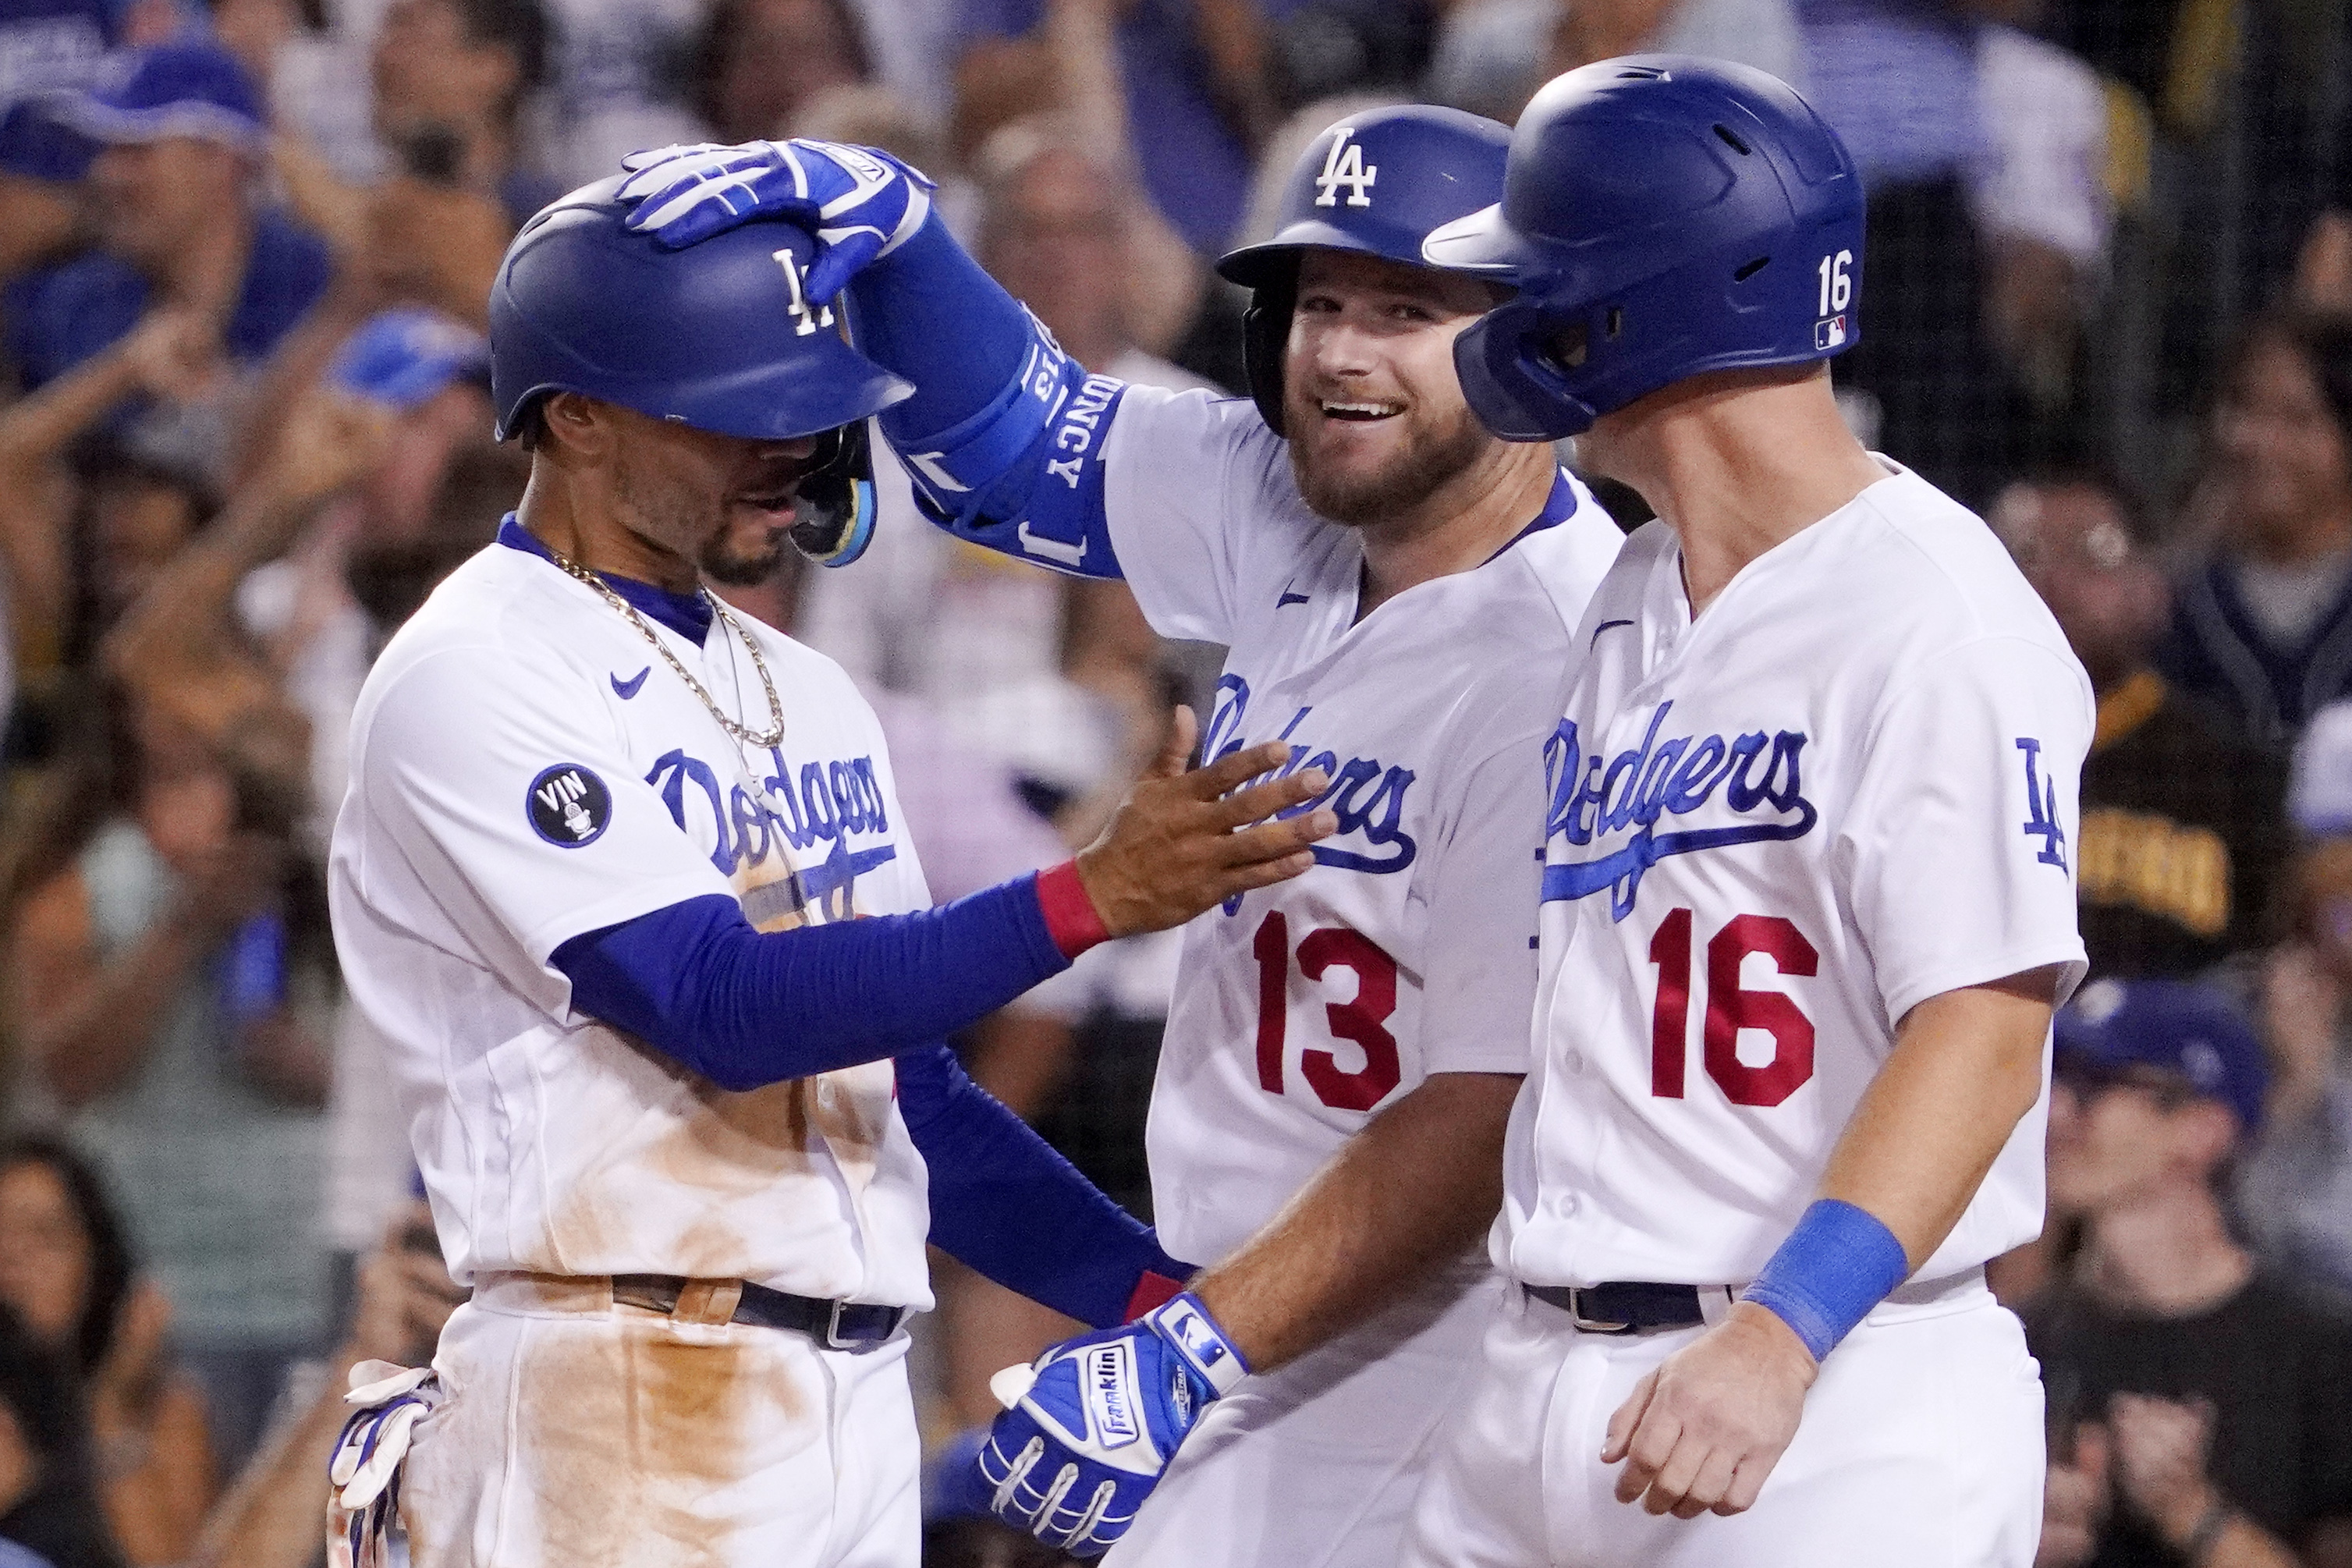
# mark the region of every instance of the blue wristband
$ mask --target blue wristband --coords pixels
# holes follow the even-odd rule
[[[1843,1201],[1824,1199],[1814,1202],[1740,1299],[1766,1307],[1789,1324],[1818,1363],[1909,1275],[1910,1268],[1902,1245],[1883,1223],[1862,1208]]]

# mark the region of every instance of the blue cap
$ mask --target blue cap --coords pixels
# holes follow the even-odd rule
[[[2054,1019],[2055,1054],[2059,1070],[2112,1076],[2134,1066],[2155,1068],[2183,1080],[2196,1093],[2228,1106],[2249,1134],[2262,1125],[2269,1075],[2264,1048],[2242,1013],[2226,994],[2210,987],[2175,981],[2104,979],[2082,987]]]
[[[486,377],[489,368],[488,341],[470,327],[426,308],[405,306],[384,310],[369,319],[347,338],[328,368],[326,381],[345,393],[404,410],[424,403],[455,381],[469,376]]]
[[[259,91],[237,58],[214,43],[194,41],[169,43],[127,52],[118,74],[92,90],[60,98],[52,110],[59,121],[88,138],[104,144],[143,143],[177,136],[211,141],[257,155],[267,150],[268,118]]]

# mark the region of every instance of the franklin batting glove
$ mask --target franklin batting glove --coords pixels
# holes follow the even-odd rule
[[[631,174],[614,197],[634,207],[625,227],[650,235],[665,248],[681,248],[757,218],[789,219],[810,229],[824,248],[806,278],[806,293],[812,300],[830,300],[866,264],[894,250],[919,229],[929,215],[934,181],[884,152],[844,143],[796,139],[782,142],[680,145],[631,154],[623,163]]]
[[[1133,1323],[1067,1341],[1046,1351],[1033,1366],[1007,1368],[992,1379],[992,1389],[1007,1409],[995,1421],[979,1457],[980,1474],[996,1516],[1056,1548],[1080,1557],[1098,1556],[1124,1534],[1177,1448],[1208,1405],[1248,1375],[1246,1362],[1196,1297],[1185,1291]]]

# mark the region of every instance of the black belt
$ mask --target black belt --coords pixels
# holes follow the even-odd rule
[[[745,1281],[730,1322],[803,1332],[830,1349],[862,1354],[880,1347],[893,1337],[907,1315],[905,1309],[807,1298]],[[688,1279],[667,1275],[639,1274],[611,1277],[614,1301],[667,1314],[675,1312]]]
[[[1527,1295],[1567,1312],[1580,1331],[1603,1334],[1632,1334],[1658,1330],[1696,1326],[1705,1322],[1700,1288],[1685,1284],[1622,1281],[1586,1287],[1525,1286]]]

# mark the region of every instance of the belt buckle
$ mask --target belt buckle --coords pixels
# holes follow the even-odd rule
[[[829,1315],[824,1328],[824,1342],[827,1348],[855,1353],[862,1353],[866,1347],[855,1341],[843,1341],[840,1332],[840,1324],[848,1303],[839,1300],[829,1302]]]
[[[1573,1327],[1581,1332],[1617,1336],[1628,1335],[1635,1331],[1633,1323],[1591,1319],[1584,1315],[1581,1305],[1585,1293],[1584,1289],[1571,1287],[1569,1291],[1569,1313]]]
[[[895,1310],[891,1311],[890,1327],[878,1335],[843,1337],[841,1324],[845,1311],[855,1304],[836,1300],[828,1303],[829,1311],[822,1340],[826,1348],[854,1354],[867,1354],[886,1344],[896,1331],[900,1317]]]

